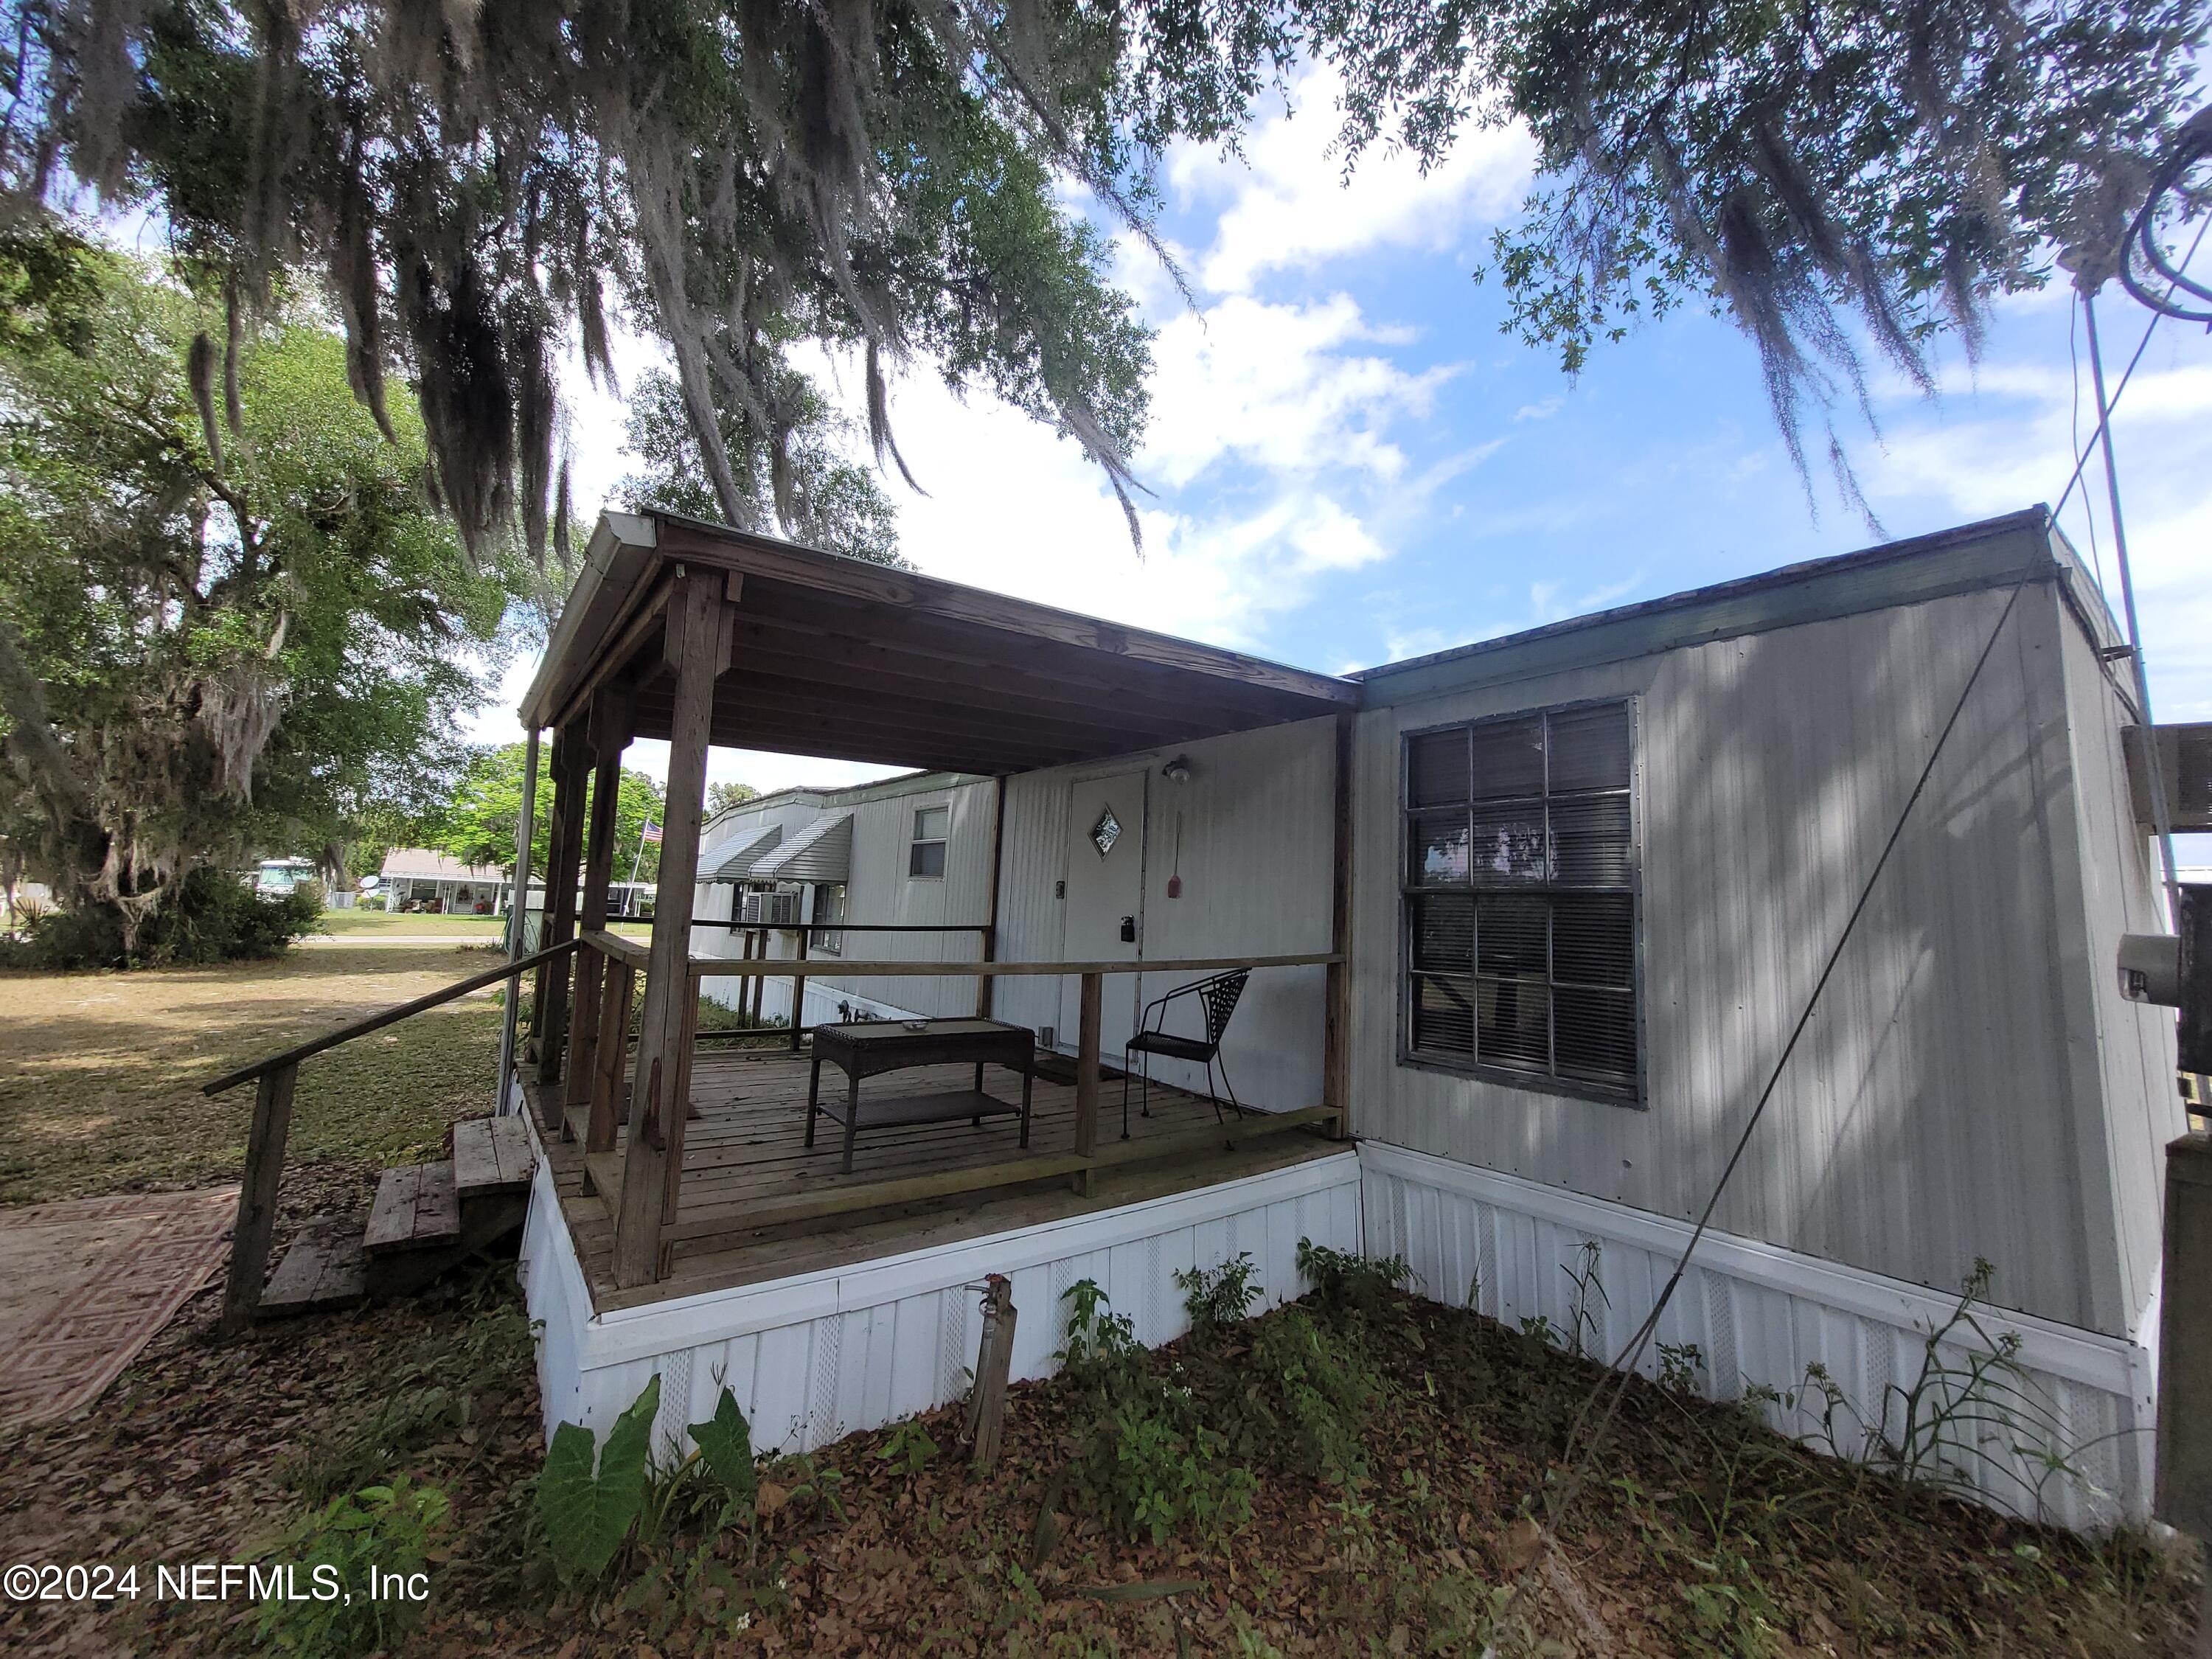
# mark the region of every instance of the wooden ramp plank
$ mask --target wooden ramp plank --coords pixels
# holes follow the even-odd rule
[[[371,1254],[442,1245],[459,1236],[459,1205],[453,1164],[443,1163],[390,1168],[382,1174],[362,1244]]]
[[[453,1127],[453,1164],[457,1190],[465,1193],[483,1188],[495,1188],[502,1184],[498,1159],[487,1119],[473,1119],[457,1121]]]
[[[407,1165],[386,1170],[381,1173],[364,1237],[364,1249],[373,1250],[405,1246],[412,1238],[416,1195],[420,1187],[419,1165]]]
[[[413,1241],[418,1245],[449,1243],[461,1233],[459,1199],[453,1165],[448,1161],[418,1166],[421,1173],[417,1193]]]
[[[533,1160],[526,1128],[520,1117],[466,1119],[454,1124],[453,1166],[455,1188],[461,1197],[467,1198],[523,1191],[529,1186]]]
[[[513,1188],[527,1188],[534,1172],[536,1158],[534,1146],[527,1127],[519,1115],[491,1119],[493,1141],[503,1181]]]
[[[366,1299],[366,1262],[361,1237],[337,1225],[305,1229],[289,1250],[264,1290],[256,1313],[259,1318],[274,1318],[357,1306]]]

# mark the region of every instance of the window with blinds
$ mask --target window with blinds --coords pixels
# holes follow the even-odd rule
[[[1410,735],[1405,744],[1403,912],[1403,1038],[1407,1058],[1483,1073],[1536,1074],[1596,1092],[1633,1098],[1638,1091],[1635,846],[1632,822],[1632,712],[1626,702],[1564,708]]]

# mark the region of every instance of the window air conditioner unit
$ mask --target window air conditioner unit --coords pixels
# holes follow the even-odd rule
[[[793,892],[752,892],[744,895],[740,917],[742,922],[749,926],[784,927],[795,927],[799,921],[799,895]]]

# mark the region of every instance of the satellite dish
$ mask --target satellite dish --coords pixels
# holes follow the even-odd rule
[[[364,892],[374,890],[380,884],[381,878],[374,873],[361,877],[357,883],[358,890]]]

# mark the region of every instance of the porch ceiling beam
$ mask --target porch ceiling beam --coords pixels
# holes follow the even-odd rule
[[[826,600],[757,584],[745,618],[773,648],[808,657],[824,652],[866,667],[877,665],[928,675],[950,671],[951,681],[985,689],[1022,688],[1041,699],[1094,703],[1109,697],[1133,708],[1188,717],[1195,711],[1231,730],[1329,712],[1327,707],[1241,683],[1012,636],[902,616],[887,629],[883,611],[830,599]],[[775,632],[789,636],[781,642],[764,638]]]
[[[715,747],[880,765],[916,770],[994,775],[1024,770],[1054,763],[1030,758],[1013,758],[980,753],[971,748],[959,749],[925,744],[909,734],[902,737],[827,731],[820,723],[774,724],[751,722],[741,730],[720,730],[714,739]],[[669,726],[665,718],[640,725],[638,737],[665,739]]]
[[[655,651],[649,663],[640,665],[635,676],[629,672],[634,661],[657,635],[664,635],[673,577],[665,574],[646,585],[641,597],[611,642],[598,653],[588,672],[562,702],[551,725],[566,725],[587,718],[590,705],[600,690],[614,683],[654,678],[661,671],[660,653]]]
[[[659,517],[659,546],[664,556],[695,557],[823,595],[836,594],[923,618],[939,619],[1094,652],[1184,674],[1194,673],[1314,701],[1318,714],[1331,707],[1358,708],[1358,685],[1226,651],[859,561],[830,558],[740,532]],[[748,609],[759,602],[758,590],[748,586]]]
[[[1077,750],[1091,750],[1103,742],[1127,749],[1179,738],[1176,729],[1159,725],[1134,726],[1107,718],[1085,720],[1063,707],[1041,714],[1007,701],[965,702],[945,700],[943,688],[896,689],[880,682],[873,687],[854,688],[868,698],[862,705],[879,724],[938,734],[961,734],[1001,739],[1014,733],[1026,747],[1030,739]],[[787,672],[750,672],[722,689],[717,708],[757,707],[803,711],[845,706],[854,701],[836,690],[829,690],[800,664]]]
[[[1018,769],[1115,754],[1119,747],[1109,733],[1087,742],[1057,734],[1029,738],[1007,723],[993,724],[984,720],[908,720],[901,714],[887,714],[878,718],[834,700],[793,696],[742,681],[716,697],[714,743],[721,747],[763,747],[754,738],[770,735],[837,743],[865,742],[895,753],[969,754]],[[648,695],[641,703],[640,734],[660,735],[669,705]]]
[[[971,691],[1011,717],[1054,720],[1126,734],[1130,749],[1250,728],[1251,716],[1200,701],[1176,707],[1152,697],[1062,685],[1016,671],[981,669],[912,653],[823,635],[804,636],[751,622],[741,625],[739,647],[750,672],[888,696],[943,699],[948,690]]]

